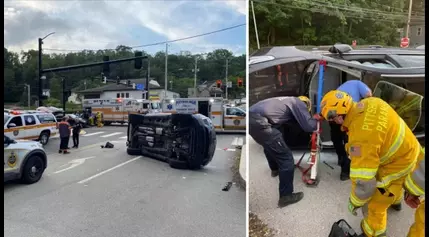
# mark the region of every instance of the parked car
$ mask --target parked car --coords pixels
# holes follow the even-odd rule
[[[47,156],[42,146],[39,142],[31,141],[14,140],[5,135],[4,136],[4,182],[12,180],[20,180],[25,183],[30,184],[38,182],[42,176],[44,172],[47,167]]]
[[[251,55],[249,61],[249,106],[263,99],[279,96],[294,96],[305,95],[310,98],[314,106],[312,112],[316,111],[319,80],[319,61],[324,60],[327,64],[324,71],[323,94],[336,88],[347,80],[362,80],[375,92],[382,94],[379,90],[386,88],[386,84],[393,84],[420,95],[419,104],[420,110],[417,114],[421,117],[412,120],[417,122],[413,131],[419,139],[424,139],[425,127],[425,105],[424,101],[425,91],[425,54],[424,50],[414,49],[384,48],[380,46],[354,50],[349,45],[337,44],[328,48],[314,48],[306,51],[301,47],[290,46],[262,48]],[[296,147],[307,147],[309,134],[305,134],[300,128],[290,127],[294,132],[302,135],[302,140],[298,134],[288,140]],[[330,141],[329,126],[325,121],[322,125],[322,140],[327,145]]]
[[[210,119],[200,114],[149,114],[145,115],[137,114],[130,114],[128,124],[127,153],[130,155],[143,155],[162,160],[169,163],[172,168],[180,168],[199,169],[209,163],[213,158],[216,146],[216,135],[214,127]]]

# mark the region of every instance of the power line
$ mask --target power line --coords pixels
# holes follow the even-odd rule
[[[218,30],[205,33],[187,37],[177,39],[173,40],[160,42],[156,43],[141,45],[128,47],[133,49],[135,48],[139,48],[153,46],[160,45],[168,43],[176,42],[191,39],[196,38],[213,34],[229,30],[243,26],[247,25],[244,23],[245,24],[241,24],[225,28]],[[57,51],[64,51],[68,52],[73,51],[85,51],[86,49],[81,50],[67,49],[60,49],[48,48],[44,48],[44,50]],[[98,49],[101,50],[116,50],[114,49]],[[98,51],[96,50],[88,50],[91,51]]]
[[[327,12],[317,9],[315,9],[307,7],[303,7],[278,3],[268,2],[260,0],[253,0],[254,2],[264,4],[268,4],[285,7],[286,8],[291,8],[305,10],[316,13],[328,14]],[[363,16],[357,15],[357,13],[364,14],[364,12],[360,12],[352,11],[355,15],[351,14],[344,15],[345,18],[354,18],[364,20],[375,20],[380,21],[391,22],[392,20],[393,19],[389,19],[379,18],[382,17],[387,17],[385,16],[379,15],[377,16],[379,17],[373,17]],[[308,4],[310,4],[314,5],[318,7],[328,7],[338,9],[337,7],[324,5],[317,4],[308,2]],[[402,16],[400,17],[405,19],[403,20],[406,20],[406,16]],[[386,15],[389,17],[391,17],[389,14]],[[361,9],[366,11],[368,9]]]

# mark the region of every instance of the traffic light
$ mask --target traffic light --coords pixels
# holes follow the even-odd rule
[[[237,83],[238,87],[242,87],[243,85],[243,80],[240,78],[238,78]]]
[[[137,58],[139,59],[135,59],[135,66],[134,64],[135,68],[136,69],[141,69],[142,67],[142,58]],[[135,51],[135,57],[138,57],[143,55],[141,51]]]
[[[106,75],[108,75],[110,71],[110,67],[109,64],[105,63],[103,65],[103,73]],[[109,61],[109,56],[103,56],[103,61],[105,62]]]
[[[216,83],[217,88],[221,88],[222,84],[222,81],[221,80],[217,80]]]

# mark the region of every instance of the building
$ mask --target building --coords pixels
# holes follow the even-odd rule
[[[198,97],[222,97],[224,91],[216,86],[216,82],[205,82],[202,84],[197,86],[197,91],[195,91],[195,88],[188,88],[188,96],[189,98]]]
[[[140,90],[134,89],[126,84],[128,80],[133,84],[141,84],[145,85],[147,79],[129,79],[127,80],[121,80],[121,84],[111,83],[105,85],[97,88],[94,88],[76,92],[81,95],[82,95],[83,99],[101,99],[124,98],[147,99],[146,93]],[[178,98],[181,96],[179,94],[171,91],[166,91],[160,87],[157,81],[153,80],[150,80],[149,85],[149,99],[156,99],[163,100],[166,92],[166,99],[174,98]]]

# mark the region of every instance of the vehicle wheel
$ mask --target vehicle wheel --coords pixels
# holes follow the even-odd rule
[[[104,125],[108,126],[111,125],[111,122],[104,122]]]
[[[22,171],[22,181],[27,184],[32,184],[38,182],[42,176],[43,173],[45,169],[44,163],[41,157],[34,155],[29,158],[26,162]]]
[[[127,154],[130,155],[141,155],[141,149],[137,148],[127,148]]]
[[[39,137],[39,141],[42,145],[46,145],[48,143],[49,139],[49,137],[50,137],[48,132],[45,131],[41,133]]]
[[[176,160],[172,159],[169,159],[168,162],[171,168],[178,169],[188,169],[188,165],[187,162],[183,161]]]
[[[191,162],[190,160],[187,164],[189,169],[194,170],[196,170],[201,169],[202,165],[201,166],[201,162],[195,162],[197,161]]]

